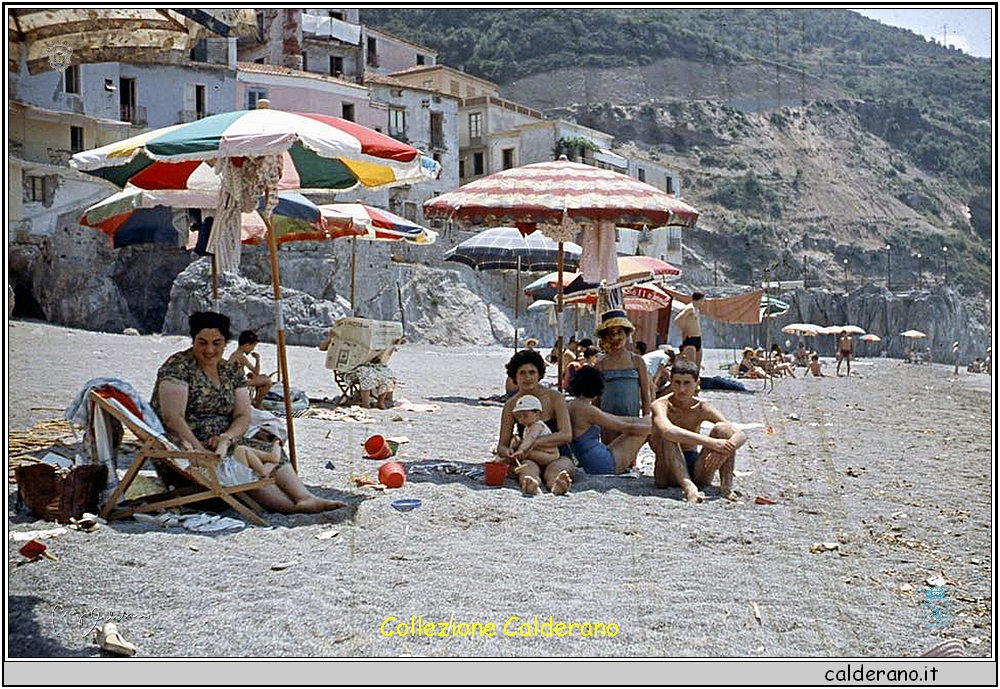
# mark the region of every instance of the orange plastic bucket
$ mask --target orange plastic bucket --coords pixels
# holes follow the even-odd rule
[[[485,484],[492,486],[500,486],[504,484],[508,471],[508,464],[501,462],[491,462],[484,462],[485,478]]]
[[[378,474],[380,483],[390,488],[398,488],[403,486],[406,479],[406,475],[404,467],[399,462],[387,462],[380,467]]]
[[[384,437],[379,434],[375,434],[367,439],[364,444],[364,448],[366,456],[373,459],[386,459],[392,455],[392,449]]]

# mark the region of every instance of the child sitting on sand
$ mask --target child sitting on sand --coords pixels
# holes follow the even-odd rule
[[[261,375],[260,368],[260,354],[254,351],[260,339],[253,330],[244,330],[238,335],[238,347],[229,358],[230,362],[238,364],[246,370],[247,384],[252,393],[251,403],[255,408],[260,408],[267,393],[273,385],[273,381],[269,375]],[[252,362],[249,357],[253,357]]]
[[[280,440],[276,438],[273,442],[271,453],[242,445],[235,447],[232,454],[235,460],[251,469],[261,477],[266,479],[279,465],[282,457]]]
[[[818,354],[814,353],[810,357],[810,362],[808,368],[810,373],[815,377],[825,377],[821,370],[821,365]]]
[[[512,440],[510,446],[512,451],[511,458],[519,461],[527,459],[548,463],[559,458],[559,452],[557,448],[543,449],[533,448],[539,437],[552,433],[549,427],[541,420],[542,408],[540,400],[535,395],[524,395],[517,400],[513,409],[513,416],[517,423],[524,428],[519,437],[515,436]]]

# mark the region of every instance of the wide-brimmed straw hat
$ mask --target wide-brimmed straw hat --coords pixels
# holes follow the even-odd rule
[[[525,347],[531,348],[539,345],[539,340],[535,338],[529,338],[525,340]]]
[[[601,314],[601,321],[595,331],[596,336],[601,337],[605,330],[616,327],[621,327],[630,333],[635,331],[635,327],[629,320],[625,311],[618,309],[612,309]]]

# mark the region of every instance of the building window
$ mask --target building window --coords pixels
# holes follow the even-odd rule
[[[76,94],[80,93],[80,65],[73,65],[66,68],[64,72],[64,89],[66,93]]]
[[[421,54],[418,53],[416,56],[416,65],[424,65],[425,63],[425,56]]]
[[[514,148],[507,148],[502,150],[502,161],[503,169],[509,169],[514,167]]]
[[[389,108],[388,134],[395,137],[405,135],[405,110],[401,108]]]
[[[367,37],[367,49],[366,64],[373,67],[378,67],[377,42],[374,37]]]
[[[471,113],[469,116],[469,134],[470,138],[480,138],[482,135],[482,113]]]
[[[137,106],[137,99],[136,80],[133,78],[120,77],[119,84],[120,119],[137,125],[144,124],[143,119]]]
[[[202,84],[187,83],[185,86],[185,101],[183,117],[183,122],[191,122],[202,118],[206,116],[206,86]]]
[[[481,175],[485,173],[484,164],[484,153],[478,152],[473,154],[473,175]]]
[[[637,177],[638,181],[643,182],[647,181],[646,180],[645,170],[642,168],[637,168]]]
[[[84,132],[83,127],[77,126],[70,126],[70,148],[72,153],[76,153],[85,150],[84,141]]]
[[[265,42],[265,30],[264,13],[261,9],[256,11],[257,31],[257,38],[258,42]]]
[[[674,179],[671,175],[667,175],[665,182],[665,189],[666,193],[671,194],[675,193],[674,183]]]
[[[27,200],[33,202],[44,202],[45,192],[45,178],[40,176],[28,176],[26,179],[26,184],[28,195]]]
[[[465,169],[465,160],[460,158],[459,163],[459,168],[458,172],[460,180],[466,176]]]
[[[267,90],[260,88],[251,88],[247,90],[247,109],[255,109],[258,101],[267,98]]]
[[[432,113],[430,115],[430,144],[432,148],[444,148],[444,118],[442,113]]]
[[[406,219],[416,222],[417,218],[417,204],[413,202],[407,202],[409,201],[403,203],[403,214]]]
[[[341,76],[343,73],[343,58],[338,56],[329,56],[329,72],[331,76]]]
[[[207,62],[207,39],[201,39],[196,42],[194,46],[190,51],[189,57],[191,61],[200,62]]]
[[[355,105],[352,103],[342,102],[342,119],[350,121],[355,121]]]
[[[338,11],[328,10],[328,17],[334,19],[345,21],[345,15],[343,11]]]
[[[306,51],[302,51],[302,70],[304,71],[308,71],[308,55]]]
[[[268,64],[266,63],[266,59],[265,57],[261,57],[254,60],[255,65],[256,64]]]

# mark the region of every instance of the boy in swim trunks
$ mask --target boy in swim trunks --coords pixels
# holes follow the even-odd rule
[[[736,501],[737,496],[732,487],[736,450],[746,442],[747,438],[744,432],[735,428],[713,405],[695,396],[699,378],[697,366],[692,362],[678,358],[671,370],[671,391],[653,403],[653,420],[652,445],[656,455],[654,479],[656,487],[680,486],[684,492],[686,500],[692,503],[702,502],[705,496],[699,489],[711,484],[717,470],[720,478],[720,494],[729,500]],[[693,434],[679,440],[671,440],[671,426],[683,429]],[[702,422],[715,423],[707,437],[699,433]],[[697,444],[702,444],[702,450],[697,450]]]
[[[675,319],[680,331],[682,341],[679,350],[680,355],[697,364],[700,371],[702,359],[702,334],[698,314],[704,295],[700,292],[693,292],[691,296],[691,302],[680,309]]]
[[[535,443],[541,436],[550,434],[552,430],[541,420],[542,408],[541,402],[535,395],[524,395],[517,400],[513,409],[513,415],[516,422],[524,428],[520,437],[515,436],[511,442],[512,458],[519,461],[527,459],[539,462],[549,463],[559,458],[559,452],[557,448],[542,449],[534,447]]]

